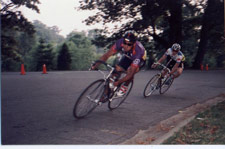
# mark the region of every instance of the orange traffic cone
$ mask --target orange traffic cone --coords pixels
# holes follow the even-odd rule
[[[204,70],[204,67],[201,63],[200,68],[202,70]]]
[[[208,71],[208,64],[206,64],[206,68],[205,66],[206,71]]]
[[[27,74],[25,72],[24,64],[21,64],[21,73],[19,74],[23,75]]]
[[[47,71],[45,63],[43,66],[43,73],[41,74],[47,74]]]

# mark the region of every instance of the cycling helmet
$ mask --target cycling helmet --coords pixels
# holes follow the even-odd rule
[[[178,43],[174,43],[172,46],[172,50],[175,51],[180,51],[181,47]]]
[[[124,35],[124,40],[129,42],[134,43],[136,42],[136,36],[134,32],[135,31],[126,31]]]

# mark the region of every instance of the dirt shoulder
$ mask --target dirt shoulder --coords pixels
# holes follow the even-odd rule
[[[147,130],[140,130],[135,136],[130,139],[123,142],[120,144],[149,144],[156,145],[160,144],[171,136],[181,128],[187,124],[192,120],[193,120],[198,113],[202,112],[211,107],[223,101],[225,101],[225,94],[222,94],[214,98],[210,99],[209,99],[203,103],[198,103],[187,108],[181,111],[179,111],[179,114],[173,116],[167,119],[162,121],[158,124],[154,126],[149,127]]]

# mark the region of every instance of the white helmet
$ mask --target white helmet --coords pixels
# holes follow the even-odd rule
[[[178,43],[174,43],[172,46],[172,50],[174,51],[178,51],[176,52],[180,51],[181,47]]]

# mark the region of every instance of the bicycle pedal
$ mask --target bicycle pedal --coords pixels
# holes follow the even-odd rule
[[[99,100],[97,99],[93,101],[98,104],[99,102]]]
[[[102,102],[98,102],[97,105],[100,106],[102,105]]]

